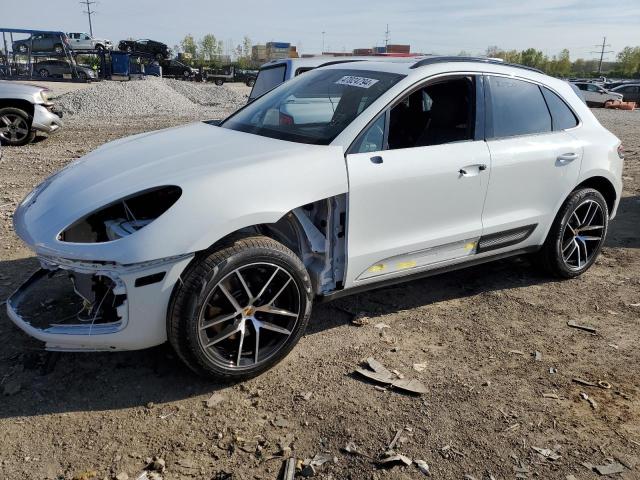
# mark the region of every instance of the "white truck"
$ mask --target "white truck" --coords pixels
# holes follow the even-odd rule
[[[70,48],[77,51],[82,50],[113,50],[113,45],[110,40],[106,39],[95,38],[88,34],[83,32],[77,32],[75,33],[67,33]]]

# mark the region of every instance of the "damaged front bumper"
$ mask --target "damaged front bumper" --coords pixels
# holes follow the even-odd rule
[[[45,349],[55,351],[106,351],[143,349],[164,343],[167,339],[166,328],[166,314],[173,289],[181,274],[194,256],[192,254],[139,264],[127,265],[92,263],[43,256],[39,257],[42,268],[32,275],[6,302],[7,314],[15,324],[29,335],[45,343]]]

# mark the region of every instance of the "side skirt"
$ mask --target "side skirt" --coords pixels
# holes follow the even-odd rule
[[[324,303],[347,296],[402,283],[422,278],[430,277],[444,273],[455,271],[506,258],[533,253],[539,250],[542,246],[533,246],[481,258],[478,258],[455,264],[445,266],[408,275],[396,277],[368,284],[335,291],[325,295],[316,297],[316,303]]]

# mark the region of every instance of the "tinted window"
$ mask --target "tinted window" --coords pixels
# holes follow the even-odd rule
[[[222,127],[268,137],[303,143],[327,145],[338,135],[361,113],[385,92],[399,81],[404,75],[378,71],[335,69],[319,69],[307,73],[289,81],[257,99],[225,121]]]
[[[542,90],[546,101],[552,116],[553,131],[568,129],[574,127],[579,123],[573,113],[563,100],[557,95],[548,89],[543,87]]]
[[[261,69],[258,74],[253,88],[250,95],[251,99],[259,97],[268,91],[284,82],[286,70],[286,63],[278,66],[269,68]]]
[[[491,111],[493,126],[493,137],[497,138],[548,132],[552,131],[551,117],[548,109],[539,87],[532,83],[508,78],[489,76]]]
[[[587,84],[577,84],[578,88],[581,90],[586,91],[587,89]]]

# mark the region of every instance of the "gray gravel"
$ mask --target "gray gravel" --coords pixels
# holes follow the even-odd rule
[[[235,110],[246,103],[246,96],[231,88],[198,83],[149,77],[144,80],[124,82],[103,81],[84,89],[68,93],[59,97],[57,102],[65,114],[81,118],[137,116],[168,114],[179,116],[203,115],[217,118]]]

